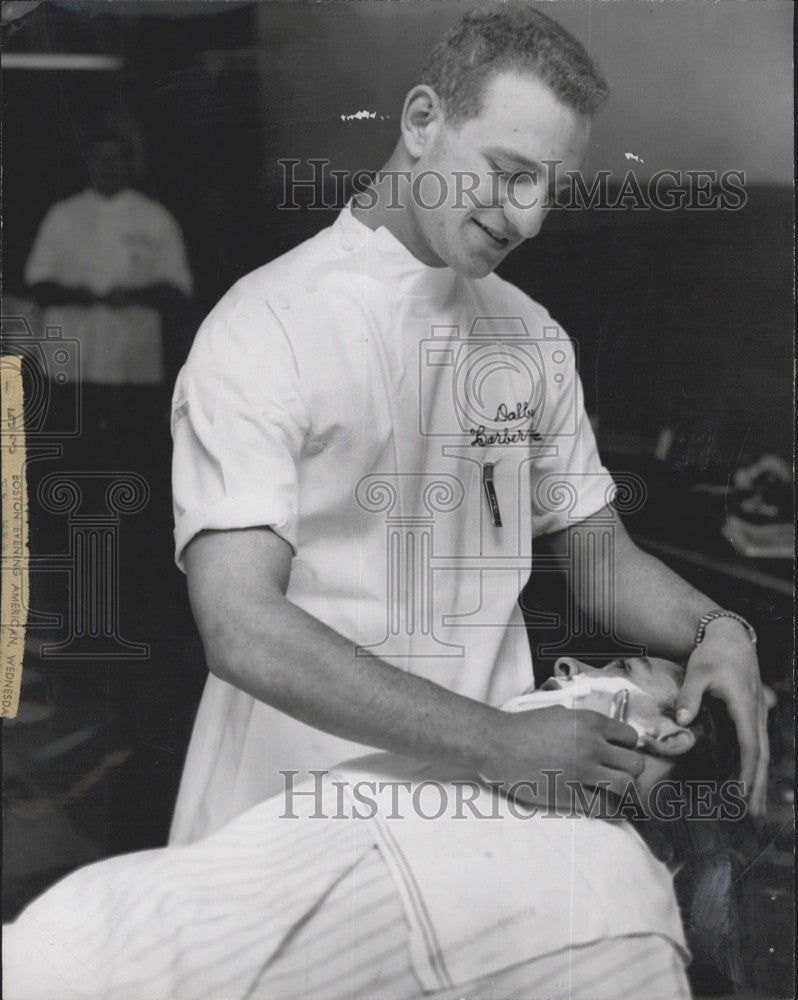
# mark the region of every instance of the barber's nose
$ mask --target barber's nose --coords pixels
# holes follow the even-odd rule
[[[582,666],[578,660],[568,657],[564,657],[556,661],[554,669],[555,676],[566,678],[572,678],[582,672]]]
[[[540,185],[518,185],[508,188],[504,198],[503,209],[508,224],[525,239],[535,238],[540,231],[547,215],[546,190]]]

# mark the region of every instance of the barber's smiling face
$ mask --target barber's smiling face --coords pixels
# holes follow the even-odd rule
[[[529,74],[503,72],[492,78],[485,87],[480,114],[453,128],[446,121],[438,104],[427,125],[411,138],[416,156],[413,175],[432,170],[444,179],[446,199],[439,208],[426,208],[439,200],[442,188],[434,177],[419,183],[420,203],[410,199],[414,225],[413,253],[432,267],[446,265],[472,278],[488,275],[514,247],[539,233],[552,198],[551,185],[567,183],[566,172],[579,169],[587,147],[588,121],[557,99],[545,84]],[[558,163],[554,175],[544,161]]]

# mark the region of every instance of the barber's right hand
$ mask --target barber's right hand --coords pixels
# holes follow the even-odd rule
[[[639,736],[631,726],[590,710],[576,711],[555,706],[525,712],[509,713],[497,712],[496,728],[482,755],[480,774],[485,781],[503,784],[503,791],[524,802],[550,808],[557,807],[570,812],[575,804],[575,795],[566,782],[575,782],[589,789],[602,788],[621,796],[643,772],[645,764],[643,755],[634,749]]]

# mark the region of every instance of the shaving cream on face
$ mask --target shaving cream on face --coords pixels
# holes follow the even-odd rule
[[[570,678],[554,678],[546,684],[552,684],[551,688],[547,687],[513,698],[501,706],[501,711],[516,712],[528,711],[557,705],[573,710],[592,710],[610,716],[614,697],[620,691],[629,690],[629,705],[626,724],[632,727],[638,734],[637,749],[647,745],[646,736],[658,729],[657,722],[662,713],[655,699],[625,677],[603,676],[582,673]],[[555,689],[551,681],[559,685]]]

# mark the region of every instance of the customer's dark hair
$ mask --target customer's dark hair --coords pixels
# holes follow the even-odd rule
[[[608,85],[592,63],[583,46],[556,22],[525,3],[516,1],[509,3],[497,3],[471,11],[446,33],[430,53],[417,79],[417,83],[432,86],[442,103],[447,122],[452,125],[459,125],[480,113],[485,86],[493,76],[502,71],[518,71],[534,75],[549,87],[559,100],[583,116],[592,116],[605,104],[609,93]]]
[[[689,727],[696,737],[695,744],[689,751],[675,759],[674,767],[669,777],[674,781],[703,780],[722,782],[738,777],[740,763],[740,753],[735,726],[723,701],[710,695],[705,695],[695,720]],[[667,709],[664,714],[671,715]]]

